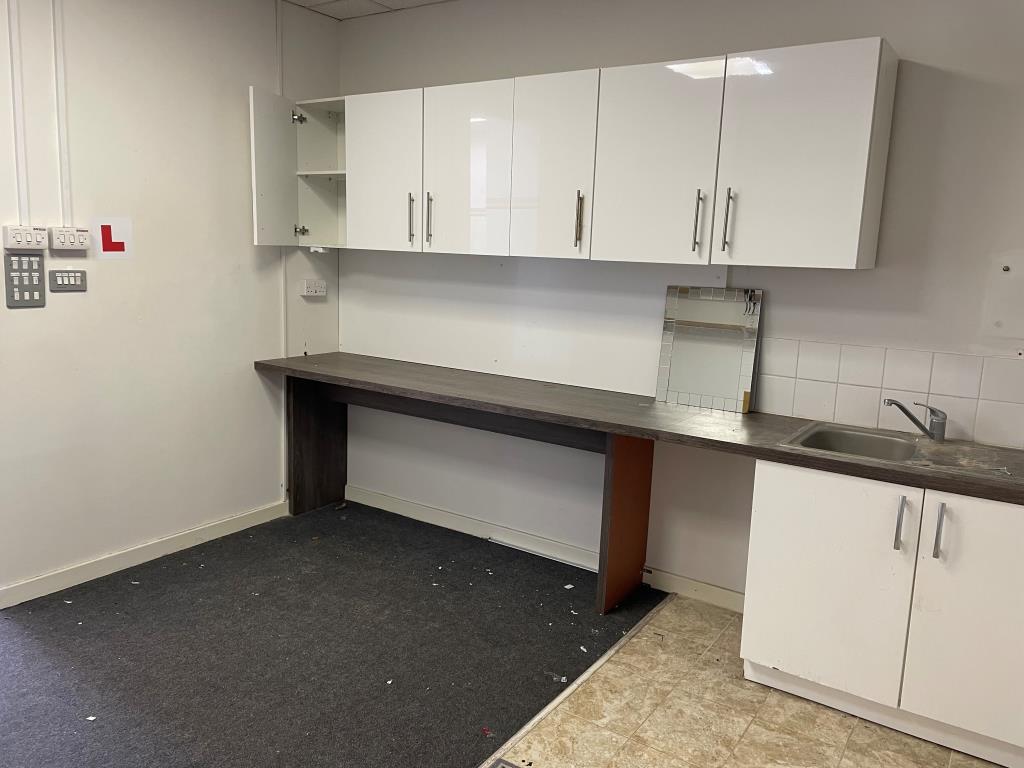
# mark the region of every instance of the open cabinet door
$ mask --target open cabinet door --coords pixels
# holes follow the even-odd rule
[[[254,241],[254,245],[285,246],[298,245],[299,238],[295,230],[298,220],[297,147],[296,127],[292,119],[294,104],[286,99],[250,86],[250,124]]]

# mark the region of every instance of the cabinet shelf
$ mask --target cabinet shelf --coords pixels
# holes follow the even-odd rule
[[[343,177],[347,174],[345,170],[337,169],[339,170],[317,170],[297,171],[296,175],[300,177],[308,176],[327,177],[335,176],[339,177]]]
[[[296,106],[303,107],[309,107],[340,113],[344,112],[345,102],[345,97],[330,97],[306,100],[303,100],[295,102]]]

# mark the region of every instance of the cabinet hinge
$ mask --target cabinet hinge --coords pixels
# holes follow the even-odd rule
[[[293,110],[291,113],[291,120],[293,124],[303,124],[307,122],[307,117],[304,115]]]
[[[303,235],[308,235],[309,231],[307,227],[299,225],[294,225],[294,233],[296,236]]]

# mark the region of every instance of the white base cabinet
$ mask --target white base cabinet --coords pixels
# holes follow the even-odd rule
[[[1024,559],[1019,551],[1024,538],[1024,507],[760,461],[756,469],[741,651],[747,665],[748,676],[933,740],[1000,762],[1024,768]]]
[[[920,489],[759,461],[756,469],[746,589],[742,657],[892,707],[898,703],[906,633],[906,619],[912,591],[923,496]]]
[[[946,493],[928,492],[910,623],[901,707],[906,710],[1024,748],[1024,545],[1024,507]]]

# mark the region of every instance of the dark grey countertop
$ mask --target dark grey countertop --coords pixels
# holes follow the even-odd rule
[[[759,413],[733,414],[659,403],[648,397],[338,352],[325,354],[256,361],[255,370],[324,382],[357,389],[616,434],[627,435],[727,452],[793,465],[1020,504],[1024,504],[1024,451],[953,440],[938,444],[920,439],[916,455],[908,461],[892,462],[786,446],[782,444],[812,422],[803,419]]]

